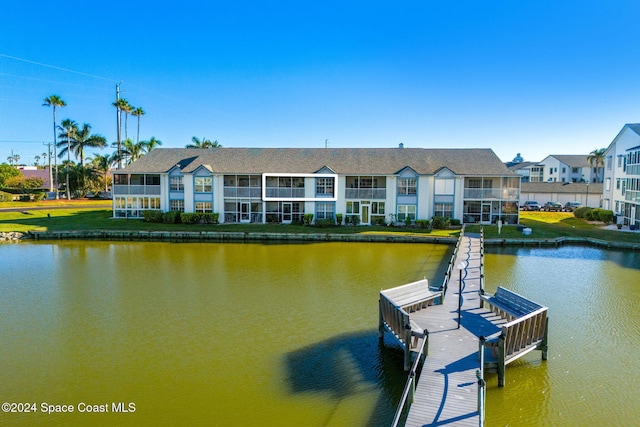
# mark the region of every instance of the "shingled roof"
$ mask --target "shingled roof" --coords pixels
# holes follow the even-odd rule
[[[552,157],[565,164],[570,167],[589,167],[592,165],[587,161],[588,155],[551,155],[548,157]]]
[[[603,190],[603,183],[591,183],[587,186],[585,182],[574,183],[560,182],[532,182],[524,183],[521,184],[521,191],[524,193],[573,193],[577,194],[590,192],[593,194],[601,194]]]
[[[232,148],[220,147],[211,149],[157,148],[125,168],[114,173],[166,173],[178,164],[184,173],[191,173],[201,166],[205,166],[215,173],[233,174],[286,173],[315,173],[326,167],[341,175],[356,174],[390,175],[398,172],[408,166],[421,175],[432,175],[444,167],[459,175],[508,175],[519,176],[509,171],[491,149],[452,149],[382,148]]]

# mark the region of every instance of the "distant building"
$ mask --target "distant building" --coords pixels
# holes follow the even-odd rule
[[[603,195],[603,207],[614,211],[625,225],[633,225],[636,229],[640,228],[640,124],[626,124],[610,144],[605,152],[604,182]]]
[[[588,184],[585,182],[580,183],[556,182],[534,182],[522,183],[521,190],[521,204],[528,200],[533,200],[538,201],[541,205],[549,201],[557,201],[564,205],[568,202],[576,201],[593,208],[602,206],[602,198],[603,184],[599,183],[592,183]]]
[[[43,169],[39,169],[34,166],[19,166],[17,167],[25,178],[40,178],[44,180],[43,185],[39,188],[44,189],[49,189],[49,170],[47,166]]]
[[[528,182],[543,182],[543,176],[544,166],[537,162],[523,162],[518,163],[510,162],[505,164],[509,170],[520,175],[523,183]]]
[[[587,159],[588,155],[584,155],[550,155],[541,161],[542,173],[542,182],[601,182],[602,172],[601,174],[602,167],[594,168]]]

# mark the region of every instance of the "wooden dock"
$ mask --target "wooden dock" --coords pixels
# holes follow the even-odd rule
[[[430,287],[426,279],[380,292],[379,334],[381,338],[387,330],[394,335],[405,351],[405,370],[411,371],[392,426],[400,425],[401,416],[410,404],[404,426],[484,426],[484,395],[486,388],[483,375],[487,370],[498,373],[498,386],[504,386],[505,368],[508,363],[533,350],[541,350],[543,361],[547,358],[547,333],[548,329],[547,308],[500,286],[494,295],[484,294],[484,240],[482,235],[465,234],[463,229],[449,264],[443,284],[438,291]],[[416,384],[416,372],[424,354],[424,362]]]
[[[414,396],[414,401],[410,407],[405,426],[478,426],[480,422],[480,415],[478,411],[478,381],[476,373],[481,367],[478,359],[479,343],[478,336],[487,336],[499,331],[498,327],[485,318],[491,313],[487,310],[480,308],[479,293],[483,271],[481,264],[480,237],[467,234],[462,237],[454,264],[454,269],[443,304],[429,307],[428,309],[412,313],[411,319],[430,333],[428,352]],[[458,307],[460,295],[462,301],[460,317],[460,326],[458,329]],[[464,267],[463,271],[456,268],[461,263]],[[462,283],[462,293],[458,291]]]

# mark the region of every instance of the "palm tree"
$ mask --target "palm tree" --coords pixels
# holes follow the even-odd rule
[[[56,185],[58,180],[57,173],[57,166],[56,143],[56,107],[65,107],[67,103],[57,95],[52,95],[45,98],[44,101],[43,106],[48,106],[53,107],[53,122],[54,144],[54,165],[56,172],[55,179]],[[53,176],[51,166],[51,158],[49,158],[50,190],[48,191],[52,192],[53,190],[54,177]],[[56,199],[58,199],[57,184],[56,186]]]
[[[194,136],[192,138],[192,144],[190,144],[186,145],[186,148],[212,148],[223,147],[219,144],[217,140],[212,141],[207,139],[203,137],[202,140]]]
[[[100,135],[90,133],[91,129],[90,125],[85,123],[81,129],[77,129],[72,138],[71,148],[76,158],[80,157],[80,164],[84,167],[84,152],[85,148],[102,148],[107,145],[106,138]]]
[[[118,98],[112,105],[116,107],[117,113],[117,153],[118,169],[122,168],[121,167],[121,162],[122,156],[121,149],[122,149],[121,145],[122,141],[121,134],[121,117],[123,109],[129,104],[125,99]]]
[[[143,141],[143,142],[145,146],[145,153],[147,153],[151,151],[161,145],[162,145],[162,142],[154,137],[153,135],[148,141]]]
[[[127,165],[130,164],[140,158],[145,152],[145,142],[143,141],[138,143],[134,143],[131,139],[126,139],[123,144],[124,148],[123,150],[127,158]]]
[[[70,200],[69,169],[70,162],[71,144],[72,139],[78,130],[76,122],[70,119],[64,119],[58,128],[61,132],[60,136],[61,140],[58,144],[62,148],[58,156],[62,158],[66,152],[67,157],[66,166],[66,190],[67,200]]]
[[[125,139],[128,139],[128,115],[132,113],[133,109],[134,108],[130,105],[126,99],[121,99],[121,108],[120,106],[121,111],[125,113]]]
[[[140,142],[139,141],[140,131],[140,117],[147,113],[140,107],[136,107],[131,113],[132,115],[137,117],[137,136],[136,143]]]
[[[92,168],[103,177],[104,183],[104,188],[105,192],[108,192],[108,175],[111,167],[114,163],[115,157],[107,154],[103,155],[96,154],[91,160]]]
[[[39,166],[39,162],[41,157],[39,155],[35,155],[37,156],[34,156],[34,166],[38,167]]]
[[[606,151],[605,147],[600,149],[596,149],[591,152],[587,157],[587,161],[589,162],[591,166],[595,167],[596,171],[596,182],[599,182],[598,177],[598,170],[604,166],[604,162],[605,160],[604,155]]]

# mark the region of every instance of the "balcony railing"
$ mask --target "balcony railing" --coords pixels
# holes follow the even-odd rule
[[[518,200],[519,196],[519,192],[518,189],[512,188],[499,189],[495,188],[489,188],[485,189],[477,188],[464,188],[464,199],[497,199]]]
[[[224,197],[235,198],[261,198],[261,187],[224,187]]]
[[[347,188],[345,191],[345,197],[348,199],[386,199],[386,189],[358,189]]]
[[[113,185],[113,194],[118,195],[161,195],[161,185]]]
[[[269,198],[289,199],[294,198],[305,198],[305,188],[281,188],[267,187],[265,192],[265,196]]]

